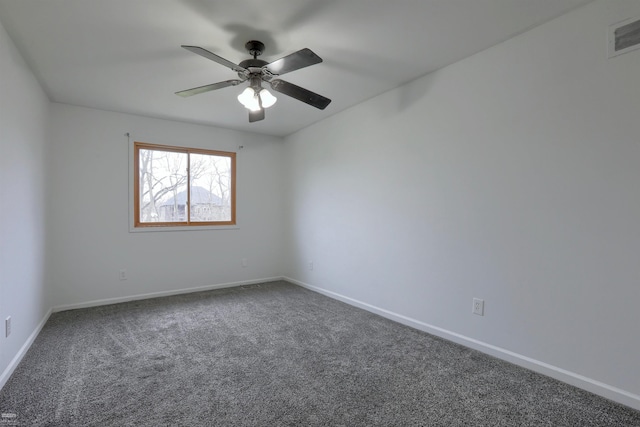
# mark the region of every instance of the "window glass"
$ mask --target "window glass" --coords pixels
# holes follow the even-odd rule
[[[227,225],[235,224],[235,153],[177,147],[171,147],[135,142],[134,147],[135,162],[134,203],[136,227],[154,226]]]

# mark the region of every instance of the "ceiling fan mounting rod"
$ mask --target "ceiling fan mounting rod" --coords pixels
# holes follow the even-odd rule
[[[262,54],[265,48],[265,46],[262,42],[255,40],[251,40],[251,41],[246,42],[245,47],[253,57],[255,59]]]
[[[245,47],[253,57],[252,59],[247,59],[240,62],[239,65],[242,69],[238,74],[242,79],[253,79],[254,76],[259,75],[268,63],[256,58],[263,53],[265,46],[262,42],[255,40],[251,40],[245,43]],[[251,87],[255,84],[251,83]]]

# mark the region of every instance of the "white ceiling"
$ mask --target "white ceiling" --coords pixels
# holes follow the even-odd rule
[[[586,0],[185,0],[0,0],[0,20],[52,101],[107,110],[284,136],[383,92],[485,49],[590,1]],[[178,97],[173,92],[237,77],[230,69],[180,48],[181,44],[201,46],[235,63],[248,58],[243,44],[250,39],[262,40],[267,46],[261,59],[271,61],[305,47],[312,49],[324,62],[286,75],[282,78],[334,100],[324,112],[278,93],[278,103],[267,110],[265,121],[249,124],[246,110],[235,100],[243,87],[230,87],[187,98]]]

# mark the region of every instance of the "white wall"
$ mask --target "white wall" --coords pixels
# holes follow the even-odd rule
[[[282,139],[214,128],[83,108],[53,103],[51,116],[52,128],[50,191],[52,196],[50,265],[52,273],[50,278],[55,290],[54,306],[67,306],[114,298],[121,299],[133,296],[264,279],[281,276],[280,259],[282,240],[281,197]],[[129,232],[129,210],[131,199],[129,192],[129,145],[126,135],[129,131],[132,140],[169,145],[180,145],[237,152],[237,229],[205,231],[177,231]],[[120,282],[118,272],[125,269],[129,279]],[[241,258],[247,258],[247,268],[241,266]]]
[[[588,5],[508,41],[300,131],[286,139],[287,207],[286,275],[296,281],[369,308],[387,310],[387,315],[574,383],[640,409],[640,310],[640,190],[640,83],[640,51],[607,60],[607,25],[640,14],[640,2],[629,0],[602,0]],[[485,317],[470,314],[473,296],[486,299]]]
[[[600,0],[493,48],[367,102],[287,138],[283,147],[281,139],[50,103],[1,27],[0,32],[0,318],[13,317],[13,335],[0,338],[0,384],[50,307],[255,280],[286,275],[302,283],[381,311],[389,316],[546,372],[640,409],[639,333],[640,268],[635,256],[640,252],[639,134],[640,51],[607,60],[605,35],[609,24],[640,14],[640,4],[634,0]],[[129,150],[126,131],[136,140],[230,150],[245,146],[238,154],[238,229],[207,231],[129,233]],[[485,317],[470,314],[473,296],[486,299]],[[119,269],[127,270],[128,280],[118,281]]]
[[[50,306],[45,285],[45,219],[46,215],[45,190],[46,169],[45,164],[45,154],[47,147],[48,100],[2,26],[0,26],[0,108],[0,341],[0,387],[4,384],[15,365],[15,358],[44,318]],[[12,334],[6,338],[4,323],[7,316],[12,317]]]

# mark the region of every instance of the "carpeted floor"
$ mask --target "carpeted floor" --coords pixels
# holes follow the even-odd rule
[[[18,368],[0,393],[1,424],[28,426],[482,426],[640,426],[640,413],[565,384],[377,316],[285,282],[271,283],[62,312],[52,315]]]

